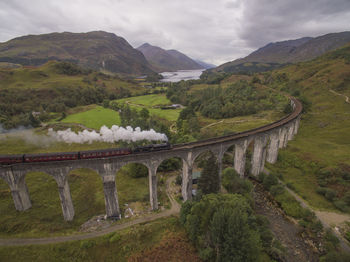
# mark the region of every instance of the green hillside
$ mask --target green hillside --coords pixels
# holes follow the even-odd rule
[[[51,118],[56,118],[52,114],[60,114],[70,108],[83,105],[101,103],[106,99],[115,99],[144,93],[145,89],[138,84],[131,81],[126,81],[119,78],[94,71],[83,69],[73,64],[65,62],[57,62],[51,61],[40,67],[24,67],[12,69],[0,69],[0,89],[2,94],[0,97],[0,123],[7,128],[16,127],[22,125],[36,125],[30,117],[32,111],[40,112],[39,117],[41,121],[45,121]]]
[[[94,31],[86,33],[70,33],[70,32],[35,35],[29,35],[16,38],[0,44],[0,62],[6,62],[24,65],[35,66],[41,65],[51,60],[74,62],[75,63],[86,68],[97,70],[106,70],[114,73],[135,74],[151,74],[153,72],[142,53],[132,47],[125,39],[114,34],[102,31]]]
[[[350,96],[350,45],[308,62],[295,64],[273,72],[264,74],[265,83],[273,88],[288,92],[298,97],[303,101],[307,112],[303,114],[300,131],[294,140],[290,142],[287,149],[281,152],[278,164],[271,167],[284,175],[284,179],[302,196],[316,208],[339,209],[343,211],[350,211],[350,141],[349,137],[350,131],[350,104],[346,100],[346,96]]]

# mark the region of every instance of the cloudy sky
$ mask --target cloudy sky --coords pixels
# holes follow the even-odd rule
[[[167,49],[176,49],[194,58],[219,65],[224,62],[245,56],[256,49],[270,42],[299,38],[305,36],[317,36],[332,32],[350,31],[350,0],[31,0],[30,0],[0,0],[0,43],[21,35],[68,31],[73,32],[86,32],[96,30],[102,30],[114,33],[125,38],[134,48],[145,42]]]

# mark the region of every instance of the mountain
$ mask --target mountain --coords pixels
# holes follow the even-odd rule
[[[343,46],[350,42],[350,32],[332,33],[313,38],[311,37],[305,37],[293,40],[282,41],[280,42],[270,43],[263,47],[253,52],[246,57],[229,62],[219,66],[213,71],[235,72],[240,71],[244,71],[247,69],[254,71],[267,71],[264,69],[270,69],[285,64],[305,61],[313,59],[329,51],[331,51]]]
[[[201,65],[204,69],[208,69],[215,68],[216,66],[216,65],[204,62],[205,61],[198,60],[194,60],[197,64]]]
[[[146,43],[136,48],[141,51],[151,65],[154,70],[158,72],[172,71],[183,70],[204,69],[204,67],[200,65],[196,62],[184,54],[176,50],[165,50],[159,47],[155,46]]]
[[[22,36],[0,44],[0,62],[6,62],[18,64],[36,66],[41,65],[50,60],[67,61],[73,62],[83,67],[90,68],[96,70],[104,70],[116,73],[135,74],[148,74],[153,72],[143,54],[139,51],[133,48],[125,39],[114,34],[101,31],[94,31],[86,33],[71,33],[69,32]]]

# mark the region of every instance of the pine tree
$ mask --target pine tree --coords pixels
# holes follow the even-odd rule
[[[203,170],[201,173],[201,176],[198,182],[198,188],[203,194],[218,193],[220,188],[219,187],[219,170],[218,165],[216,159],[214,155],[211,155],[204,165]]]

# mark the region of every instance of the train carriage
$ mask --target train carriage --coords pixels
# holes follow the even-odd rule
[[[56,161],[76,160],[81,159],[85,159],[102,158],[126,155],[134,153],[150,152],[155,151],[170,149],[171,147],[169,143],[165,143],[161,144],[152,144],[138,147],[133,150],[130,148],[114,148],[98,150],[94,150],[75,152],[64,152],[48,153],[38,154],[4,155],[0,155],[0,165],[9,165],[19,163],[45,162]]]
[[[23,154],[19,155],[0,155],[0,164],[3,165],[8,165],[18,163],[22,163],[23,161]]]
[[[106,157],[110,157],[122,155],[127,155],[132,153],[131,149],[127,148],[112,148],[110,149],[94,150],[84,151],[80,151],[80,159],[102,158]]]
[[[27,163],[36,162],[43,162],[56,161],[73,160],[77,160],[79,157],[79,153],[77,152],[62,152],[58,153],[54,153],[36,154],[25,154],[24,157],[24,162],[29,162]]]

